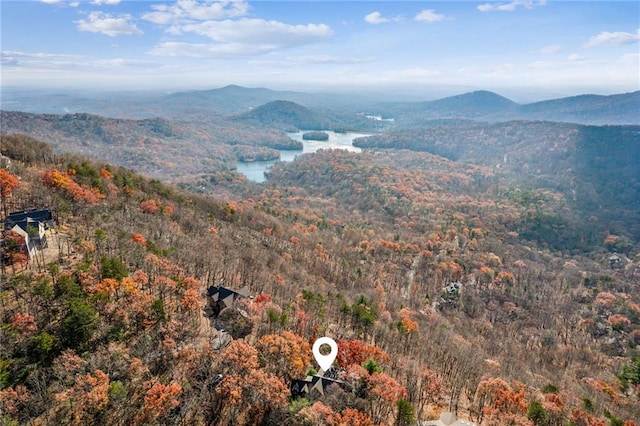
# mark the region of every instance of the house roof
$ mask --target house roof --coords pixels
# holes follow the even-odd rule
[[[316,389],[320,394],[324,395],[324,391],[329,385],[336,384],[345,390],[349,386],[344,382],[330,377],[314,375],[315,376],[308,376],[303,380],[292,380],[291,385],[291,391],[293,398],[303,396]]]
[[[27,218],[23,220],[8,222],[7,220],[5,223],[5,230],[12,229],[18,227],[27,233],[30,227],[37,229],[39,235],[43,234],[45,228],[43,223],[30,218]]]
[[[248,297],[248,293],[243,289],[236,291],[219,285],[217,286],[210,286],[207,291],[207,296],[212,298],[216,301],[223,301],[232,296],[234,300],[238,298],[244,297]]]
[[[420,423],[420,426],[477,426],[476,423],[471,422],[471,421],[458,418],[456,414],[449,412],[441,413],[441,414],[439,419]]]
[[[39,210],[34,209],[30,210],[20,211],[10,213],[5,220],[4,225],[4,229],[10,229],[17,225],[26,230],[27,226],[32,225],[37,225],[37,223],[44,223],[48,225],[53,225],[53,217],[50,209],[41,209]]]

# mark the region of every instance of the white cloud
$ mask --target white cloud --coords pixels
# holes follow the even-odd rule
[[[172,5],[160,4],[151,6],[152,11],[142,15],[143,19],[154,23],[163,25],[199,21],[214,20],[238,17],[246,15],[249,9],[248,3],[243,0],[226,0],[214,1],[208,0],[201,2],[194,0],[178,0]]]
[[[437,84],[443,78],[443,74],[441,70],[432,68],[414,67],[381,70],[374,67],[352,65],[354,66],[346,66],[339,70],[332,73],[332,78],[330,82],[332,87],[344,87],[352,89],[355,87],[380,87],[381,84],[389,87],[397,86],[410,87],[412,91],[418,85],[422,85]],[[328,84],[323,79],[321,74],[317,76],[317,84]]]
[[[399,15],[391,17],[384,17],[379,11],[375,11],[370,13],[364,17],[365,21],[371,24],[379,24],[391,22],[400,22],[404,19],[402,15]]]
[[[638,29],[637,33],[619,32],[602,32],[596,36],[592,36],[587,43],[586,42],[583,47],[590,48],[603,45],[617,45],[628,44],[636,42],[640,40],[640,29]]]
[[[111,58],[107,59],[99,59],[94,61],[90,61],[87,65],[96,68],[112,69],[119,68],[146,68],[150,67],[157,68],[163,66],[160,64],[147,61],[136,60],[121,58]]]
[[[425,79],[436,77],[441,75],[442,73],[440,70],[432,68],[413,67],[411,68],[399,69],[387,71],[382,73],[382,79],[390,81],[422,81]]]
[[[311,55],[289,56],[285,58],[271,59],[252,59],[247,62],[249,65],[254,66],[268,67],[274,69],[285,69],[290,70],[294,68],[307,67],[314,67],[314,70],[319,70],[318,65],[354,65],[374,62],[377,58],[373,57],[360,57],[340,56],[317,54],[319,55]]]
[[[441,14],[437,14],[434,9],[425,9],[416,15],[414,19],[417,21],[429,22],[430,23],[437,22],[441,21],[445,19],[445,16]]]
[[[260,19],[241,19],[238,20],[210,21],[173,27],[169,29],[172,34],[193,33],[210,38],[216,43],[209,44],[203,43],[166,42],[158,44],[148,54],[160,56],[177,56],[211,58],[227,58],[233,56],[240,56],[264,54],[278,49],[316,43],[328,39],[333,33],[329,26],[322,24],[291,25],[275,21],[268,21]]]
[[[640,62],[640,53],[626,53],[628,54],[624,54],[620,57],[619,61],[623,63],[627,63],[632,64],[637,66]]]
[[[228,43],[220,44],[192,43],[179,42],[162,42],[147,53],[154,56],[182,57],[195,58],[210,58],[221,59],[239,56],[248,56],[266,53],[275,49],[276,46],[265,44],[255,44]]]
[[[287,61],[296,65],[306,65],[329,64],[336,64],[340,65],[370,63],[376,59],[373,57],[341,57],[330,55],[302,55],[304,56],[288,57]]]
[[[4,50],[0,53],[4,56],[7,55],[7,56],[28,57],[36,57],[40,58],[45,57],[49,57],[70,56],[76,56],[74,55],[70,55],[50,53],[41,53],[43,52],[35,53],[31,53],[19,51],[8,50]]]
[[[180,26],[178,25],[173,25],[169,27],[165,30],[166,35],[167,34],[176,36],[184,34]]]
[[[246,18],[238,20],[210,21],[194,24],[187,24],[179,27],[180,31],[193,33],[208,37],[215,41],[222,43],[235,43],[257,45],[270,45],[276,47],[284,47],[295,46],[318,42],[328,39],[333,33],[330,27],[324,24],[291,25],[276,21],[270,21],[259,19],[251,19]]]
[[[528,65],[532,68],[539,69],[549,68],[547,67],[551,66],[551,63],[546,61],[535,61],[533,62],[532,62]]]
[[[52,5],[56,5],[60,7],[78,7],[81,3],[78,1],[65,2],[61,0],[38,0],[43,3]]]
[[[501,11],[515,11],[519,7],[523,7],[527,9],[531,9],[537,6],[543,6],[546,4],[546,0],[532,1],[534,0],[515,0],[509,3],[488,3],[482,4],[477,6],[477,9],[482,12]]]
[[[124,15],[116,16],[102,12],[91,12],[86,19],[76,21],[78,30],[96,33],[101,33],[112,37],[124,35],[142,35],[143,33],[136,25],[130,22],[131,16],[126,14]]]
[[[365,16],[364,19],[367,22],[371,24],[379,24],[386,23],[390,21],[388,18],[384,18],[379,11],[374,11]]]
[[[92,4],[97,5],[117,5],[122,1],[120,0],[94,0],[90,3]]]
[[[505,63],[503,64],[495,64],[489,65],[485,71],[480,74],[480,77],[483,78],[504,82],[513,81],[516,76],[517,78],[517,65],[512,63]]]
[[[585,56],[575,53],[570,55],[567,58],[567,60],[572,62],[583,61],[587,58]]]
[[[6,50],[1,52],[1,61],[4,66],[11,66],[20,69],[43,70],[84,69],[101,69],[158,67],[159,64],[146,61],[136,60],[121,58],[94,58],[83,55],[68,54],[60,53],[46,53],[42,52],[32,53],[20,51],[14,51]]]
[[[561,45],[554,44],[553,45],[549,45],[542,48],[539,52],[543,54],[552,54],[560,52],[562,49]]]
[[[64,60],[77,59],[83,56],[78,55],[55,53],[46,53],[42,52],[32,53],[20,51],[4,50],[0,53],[4,61],[5,60],[15,62],[19,61],[40,60]]]

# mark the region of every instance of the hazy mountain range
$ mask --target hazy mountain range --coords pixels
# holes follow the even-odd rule
[[[609,96],[587,95],[522,105],[487,90],[419,102],[284,92],[231,86],[208,91],[162,94],[26,96],[2,100],[0,153],[4,211],[50,207],[57,220],[47,257],[33,261],[27,274],[17,236],[3,248],[2,324],[0,332],[0,408],[10,423],[66,422],[73,417],[93,424],[150,423],[143,414],[161,407],[156,424],[254,424],[262,414],[265,424],[312,425],[305,413],[331,413],[334,424],[414,424],[448,408],[480,424],[603,424],[631,425],[639,417],[640,355],[640,132],[638,103],[640,92]],[[305,400],[291,400],[290,385],[311,371],[310,342],[321,333],[336,336],[341,350],[336,366],[352,389],[334,388]],[[356,130],[368,135],[352,142],[364,152],[327,149],[304,155],[287,130]],[[252,183],[235,169],[238,162],[277,158],[282,149],[296,150],[297,160],[272,164],[264,183]],[[254,298],[230,307],[206,296],[207,289],[221,284],[230,289],[247,289]]]
[[[194,177],[235,169],[238,160],[279,158],[278,149],[301,149],[300,143],[290,139],[284,132],[309,129],[350,130],[373,133],[372,137],[355,141],[356,146],[372,149],[405,149],[430,153],[460,162],[496,167],[527,187],[545,187],[562,192],[566,198],[591,211],[607,204],[607,218],[629,224],[636,222],[629,205],[638,201],[640,149],[640,126],[614,123],[639,123],[640,118],[637,114],[640,92],[608,96],[586,95],[521,105],[492,92],[478,91],[427,102],[392,102],[373,104],[366,110],[357,111],[354,104],[340,103],[336,106],[320,95],[229,86],[221,89],[165,95],[160,101],[129,99],[128,108],[137,109],[148,103],[161,118],[110,118],[86,113],[64,114],[39,114],[10,111],[2,111],[3,133],[18,133],[50,141],[58,152],[72,152],[103,159],[158,178],[181,182],[194,181]],[[631,225],[630,233],[640,235],[640,230]],[[586,123],[607,124],[603,126],[579,124]],[[327,100],[324,109],[317,105]]]
[[[279,158],[278,149],[301,149],[300,143],[290,139],[285,132],[314,129],[369,132],[375,135],[355,142],[357,146],[372,149],[404,149],[431,153],[455,161],[497,167],[523,184],[533,187],[547,187],[560,191],[590,211],[607,204],[614,220],[637,199],[638,165],[640,161],[639,92],[607,96],[585,95],[521,105],[495,93],[478,91],[426,102],[382,102],[366,104],[372,99],[351,100],[338,96],[335,104],[327,95],[228,86],[218,89],[141,97],[82,98],[71,96],[53,97],[37,106],[31,98],[29,109],[45,109],[75,102],[106,116],[85,113],[59,114],[2,111],[2,132],[18,133],[49,141],[57,152],[72,152],[103,159],[158,178],[184,182],[205,174],[234,170],[238,160]],[[119,114],[129,118],[107,118],[119,106]],[[634,218],[626,217],[624,223],[634,223]],[[633,226],[632,234],[640,234]]]
[[[8,90],[3,93],[2,109],[39,113],[62,113],[85,112],[119,118],[144,118],[157,117],[186,120],[210,120],[216,117],[242,114],[274,101],[287,101],[296,103],[307,108],[328,121],[350,121],[357,112],[366,115],[394,118],[397,126],[408,127],[429,120],[448,118],[469,119],[485,121],[536,120],[571,122],[583,124],[640,124],[640,91],[606,96],[598,95],[585,95],[520,104],[490,91],[476,91],[424,102],[386,101],[384,97],[375,94],[353,95],[326,93],[308,93],[288,91],[276,91],[264,88],[247,88],[239,86],[228,86],[216,89],[162,94],[157,93],[97,94],[90,95],[50,93],[29,93]],[[266,114],[264,107],[260,114]]]

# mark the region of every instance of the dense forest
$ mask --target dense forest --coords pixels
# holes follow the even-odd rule
[[[56,224],[47,231],[48,247],[30,259],[22,254],[20,237],[5,231],[0,301],[0,414],[3,424],[118,424],[411,425],[449,410],[481,425],[635,425],[640,416],[640,246],[626,229],[597,226],[575,228],[584,208],[567,197],[563,187],[530,187],[511,180],[494,164],[461,162],[423,150],[377,149],[361,154],[329,150],[274,165],[264,186],[233,179],[216,181],[219,196],[196,195],[109,163],[54,151],[43,134],[42,141],[20,135],[3,135],[0,177],[3,213],[34,208],[51,208]],[[330,336],[339,343],[332,386],[293,398],[290,384],[318,372],[310,348],[319,336]],[[209,291],[219,285],[247,295],[212,318]]]
[[[252,126],[246,123],[239,125],[221,118],[200,122],[167,120],[159,118],[139,119],[115,119],[85,113],[71,114],[37,114],[9,111],[0,111],[0,117],[4,134],[18,133],[49,141],[58,153],[69,152],[84,155],[130,168],[151,177],[174,181],[187,180],[205,172],[226,172],[234,169],[238,161],[279,158],[278,150],[302,150],[302,144],[289,138],[282,130]]]
[[[355,140],[354,145],[368,150],[385,149],[404,149],[434,154],[455,161],[495,168],[502,181],[516,188],[531,190],[543,188],[559,192],[570,207],[570,214],[563,219],[571,223],[557,240],[548,231],[538,238],[563,249],[588,248],[595,241],[583,239],[595,225],[600,232],[625,233],[637,241],[640,237],[640,213],[634,206],[640,205],[640,169],[637,165],[640,158],[640,126],[587,126],[568,123],[533,122],[517,121],[491,124],[453,121],[433,123],[431,126],[381,134]]]

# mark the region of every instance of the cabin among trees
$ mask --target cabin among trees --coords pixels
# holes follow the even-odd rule
[[[18,263],[26,264],[28,261],[36,256],[38,251],[47,247],[48,245],[45,231],[52,228],[54,224],[51,209],[32,209],[23,211],[13,212],[6,217],[3,228],[3,237],[0,243],[2,250],[2,262],[3,266]]]
[[[314,375],[312,376],[308,376],[303,380],[291,380],[291,394],[292,398],[307,397],[315,392],[319,395],[325,395],[325,392],[330,386],[335,385],[346,391],[353,391],[346,383],[337,379],[337,378],[325,376]]]
[[[454,413],[449,412],[441,413],[439,419],[420,423],[420,426],[476,426],[476,423],[458,418]]]
[[[204,312],[211,318],[217,318],[222,310],[233,307],[236,300],[249,297],[249,293],[248,289],[244,288],[237,291],[227,288],[220,284],[217,286],[210,286],[207,290],[208,304]]]

